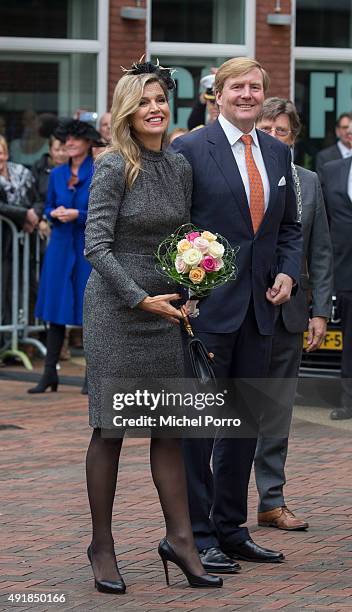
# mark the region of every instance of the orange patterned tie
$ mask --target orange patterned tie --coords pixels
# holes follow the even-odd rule
[[[241,135],[241,140],[245,146],[245,158],[249,181],[250,197],[250,212],[254,233],[257,232],[263,219],[264,213],[264,190],[261,176],[252,154],[252,144],[253,140],[251,135]]]

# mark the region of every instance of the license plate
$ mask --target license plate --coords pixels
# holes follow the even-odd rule
[[[342,331],[327,331],[325,338],[320,347],[320,349],[342,351],[343,342],[342,341]],[[304,334],[304,348],[307,348],[307,331]]]

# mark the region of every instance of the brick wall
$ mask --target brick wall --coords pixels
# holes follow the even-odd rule
[[[267,14],[274,13],[275,0],[258,0],[256,12],[256,57],[268,71],[271,79],[270,95],[289,97],[290,95],[291,28],[288,26],[269,26],[266,21]],[[146,36],[146,22],[142,20],[125,20],[120,17],[120,10],[122,6],[137,6],[133,0],[110,0],[109,53],[109,87],[108,98],[110,107],[113,92],[117,81],[122,76],[121,65],[127,67],[145,52]],[[281,0],[282,13],[291,13],[291,0]],[[146,8],[146,0],[141,0],[141,7]]]
[[[270,76],[271,82],[269,94],[271,96],[290,97],[290,72],[291,50],[291,30],[290,26],[278,26],[268,25],[266,21],[267,15],[274,13],[274,8],[275,4],[274,0],[258,0],[257,5],[256,14],[257,18],[256,29],[256,58],[268,72]],[[287,14],[291,13],[291,0],[281,0],[282,13]]]
[[[120,10],[122,6],[131,6],[135,7],[136,3],[132,0],[110,0],[109,48],[109,79],[108,106],[110,107],[113,93],[116,83],[122,74],[120,66],[129,67],[133,61],[137,60],[145,53],[146,39],[146,21],[142,20],[128,20],[120,18]],[[141,7],[146,8],[146,0],[142,0]]]

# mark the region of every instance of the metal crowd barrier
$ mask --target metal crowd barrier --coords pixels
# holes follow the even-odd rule
[[[30,248],[31,236],[23,231],[19,231],[14,223],[0,214],[0,343],[2,335],[5,339],[0,349],[0,359],[5,360],[8,356],[18,357],[27,369],[32,370],[32,364],[27,354],[19,349],[19,345],[31,345],[36,347],[42,355],[46,356],[46,348],[39,340],[30,336],[30,334],[46,329],[35,319],[30,323],[30,287],[31,257]],[[37,287],[40,273],[40,256],[41,250],[39,233],[35,230],[34,239],[34,279]],[[9,301],[7,292],[11,291],[11,303],[10,312],[6,312],[6,301]],[[11,258],[4,259],[6,247]],[[7,285],[11,277],[11,288]]]

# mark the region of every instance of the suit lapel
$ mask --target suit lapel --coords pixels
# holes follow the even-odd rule
[[[210,154],[213,158],[230,189],[246,224],[253,234],[252,223],[246,194],[242,179],[230,145],[226,136],[218,121],[216,121],[206,128],[208,132],[207,137],[208,138]]]
[[[352,156],[351,158],[347,158],[341,166],[340,175],[339,185],[341,186],[341,193],[346,202],[350,207],[352,203],[350,198],[348,194],[348,181],[350,169],[352,161]]]

